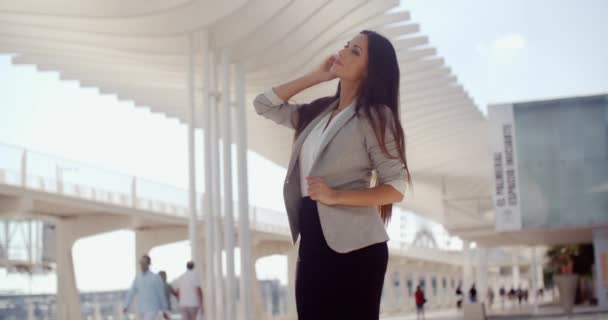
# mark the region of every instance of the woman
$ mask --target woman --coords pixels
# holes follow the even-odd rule
[[[294,243],[301,235],[296,276],[296,300],[299,319],[378,319],[383,282],[388,260],[387,235],[384,224],[389,220],[393,203],[401,202],[409,177],[404,148],[404,136],[399,114],[399,70],[395,51],[389,40],[372,31],[363,31],[349,42],[337,55],[327,58],[318,69],[298,79],[275,87],[256,97],[254,104],[257,113],[279,124],[295,129],[295,138],[284,186],[284,198]],[[302,90],[336,78],[340,80],[336,94],[330,97],[321,98],[308,104],[292,104],[285,102]]]
[[[417,286],[417,288],[415,294],[415,301],[417,313],[417,319],[421,319],[424,320],[424,305],[426,301],[424,294],[420,286]]]

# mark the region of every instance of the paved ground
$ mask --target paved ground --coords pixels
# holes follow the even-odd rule
[[[574,320],[608,320],[608,311],[601,312],[596,309],[587,307],[580,307],[575,309],[575,314],[569,317],[563,314],[560,309],[554,306],[540,307],[535,313],[531,308],[514,309],[502,311],[490,311],[488,319],[491,320]],[[447,310],[445,311],[435,311],[427,312],[425,320],[466,320],[460,311],[454,310]],[[416,320],[416,316],[414,312],[402,316],[384,317],[381,320]]]

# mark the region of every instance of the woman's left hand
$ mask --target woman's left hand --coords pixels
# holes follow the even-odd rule
[[[319,177],[306,177],[307,182],[308,186],[308,193],[312,200],[314,200],[326,205],[333,205],[337,204],[338,191],[329,187],[323,179]]]

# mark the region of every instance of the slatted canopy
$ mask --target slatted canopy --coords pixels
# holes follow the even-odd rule
[[[0,52],[15,54],[12,62],[16,64],[33,64],[40,70],[58,71],[62,79],[77,80],[82,87],[96,87],[101,93],[114,94],[121,99],[134,101],[137,106],[149,108],[151,112],[188,122],[188,55],[190,48],[189,36],[193,35],[195,52],[200,52],[201,38],[207,37],[209,49],[216,54],[227,48],[232,62],[241,64],[245,69],[248,101],[264,89],[302,74],[314,68],[323,58],[340,49],[346,42],[363,29],[375,30],[391,39],[397,51],[401,73],[401,99],[402,119],[407,137],[407,155],[414,179],[414,190],[400,205],[456,229],[492,225],[490,190],[491,162],[486,141],[486,120],[455,76],[407,13],[393,10],[400,2],[396,0],[272,0],[144,0],[89,0],[21,1],[0,0]],[[279,165],[286,166],[293,134],[258,116],[250,109],[248,116],[248,130],[249,148]],[[293,98],[301,103],[335,91],[336,81],[309,90]],[[203,60],[196,56],[196,89],[202,89]],[[197,90],[194,101],[202,102],[202,90]]]

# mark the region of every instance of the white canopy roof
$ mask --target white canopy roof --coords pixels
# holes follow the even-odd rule
[[[407,139],[407,154],[414,180],[413,195],[406,197],[403,206],[453,227],[474,227],[494,224],[490,216],[482,214],[491,208],[490,187],[490,154],[485,142],[486,120],[446,65],[406,12],[388,12],[400,3],[396,0],[288,0],[224,0],[220,1],[200,0],[63,0],[47,1],[25,0],[0,0],[0,52],[15,53],[14,64],[34,64],[41,70],[57,70],[63,79],[78,80],[83,87],[97,87],[103,93],[117,94],[120,99],[131,100],[137,105],[182,121],[187,121],[188,99],[188,67],[189,35],[194,34],[197,40],[207,31],[210,50],[228,49],[234,62],[242,63],[246,71],[246,90],[249,98],[270,86],[295,77],[309,70],[363,29],[372,29],[389,37],[397,49],[401,71],[401,103]],[[249,148],[284,167],[287,163],[293,134],[256,115],[251,111],[248,116]],[[310,89],[296,97],[295,101],[307,101],[311,98],[334,93],[336,82]],[[196,86],[201,87],[202,59],[196,58]],[[195,100],[202,101],[199,89]],[[198,50],[200,40],[193,43]]]

